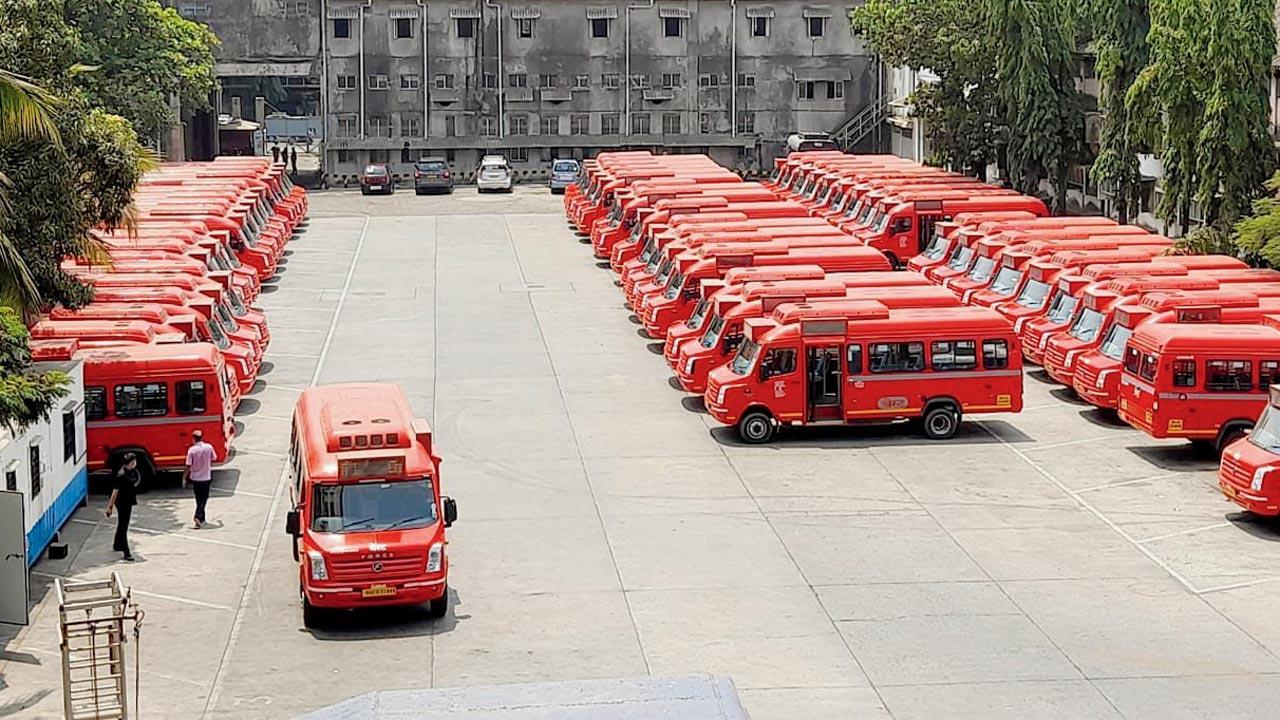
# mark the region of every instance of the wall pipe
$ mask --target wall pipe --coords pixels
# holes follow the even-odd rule
[[[319,111],[322,122],[322,136],[320,140],[324,149],[321,153],[321,176],[324,177],[326,164],[325,159],[327,153],[327,142],[331,136],[331,130],[329,126],[329,95],[330,91],[329,64],[327,34],[329,25],[328,16],[328,0],[320,0],[320,31],[319,35],[320,47],[321,73],[322,71]],[[215,140],[218,134],[215,129]],[[219,90],[219,100],[222,95]]]
[[[736,4],[738,0],[730,0],[731,14],[730,34],[731,38],[731,71],[730,75],[731,87],[731,115],[730,119],[731,137],[737,137],[737,101],[738,83],[736,45],[737,33],[736,29],[737,21]]]
[[[427,36],[428,30],[427,13],[428,9],[425,0],[416,0],[416,4],[420,9],[422,38],[421,42],[422,54],[422,70],[421,85],[423,105],[423,122],[422,129],[424,142],[430,134],[429,74],[429,61]]]
[[[367,82],[367,77],[365,71],[365,10],[372,6],[372,0],[367,0],[358,8],[359,14],[359,76],[358,81],[360,90],[359,99],[359,114],[360,120],[359,137],[364,140],[367,136],[366,129],[366,108],[365,97]]]
[[[498,87],[498,116],[497,121],[498,139],[505,138],[505,65],[503,53],[503,20],[501,3],[490,0],[485,0],[485,6],[497,10],[496,29],[497,75]]]
[[[625,7],[625,16],[624,20],[625,32],[625,74],[622,87],[624,91],[624,113],[625,135],[632,135],[631,110],[631,97],[632,93],[631,82],[631,10],[636,9],[650,9],[654,7],[656,0],[648,0],[647,4],[639,5],[629,5]]]

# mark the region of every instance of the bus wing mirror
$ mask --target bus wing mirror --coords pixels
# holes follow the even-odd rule
[[[450,527],[457,518],[457,509],[455,501],[450,496],[442,498],[444,517],[444,521],[445,527]]]
[[[286,533],[294,537],[299,537],[301,529],[300,516],[300,511],[296,508],[289,511],[286,515]]]

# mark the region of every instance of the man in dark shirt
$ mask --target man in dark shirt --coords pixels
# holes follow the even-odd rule
[[[114,510],[119,510],[118,522],[114,539],[113,549],[123,553],[123,559],[130,562],[134,560],[128,545],[127,533],[133,507],[136,503],[136,495],[141,476],[137,466],[137,461],[134,453],[125,453],[124,463],[115,473],[112,493],[107,503],[105,513],[109,518]]]

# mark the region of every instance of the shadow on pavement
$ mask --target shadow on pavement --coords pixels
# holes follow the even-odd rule
[[[1164,470],[1181,472],[1188,471],[1210,471],[1218,468],[1218,459],[1212,451],[1204,449],[1190,443],[1183,443],[1175,445],[1159,445],[1131,446],[1126,449],[1156,467]]]

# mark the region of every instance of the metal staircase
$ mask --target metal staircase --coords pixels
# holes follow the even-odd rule
[[[883,124],[888,116],[889,106],[883,95],[877,95],[870,104],[844,122],[832,135],[834,142],[842,149],[846,151],[861,142]]]

